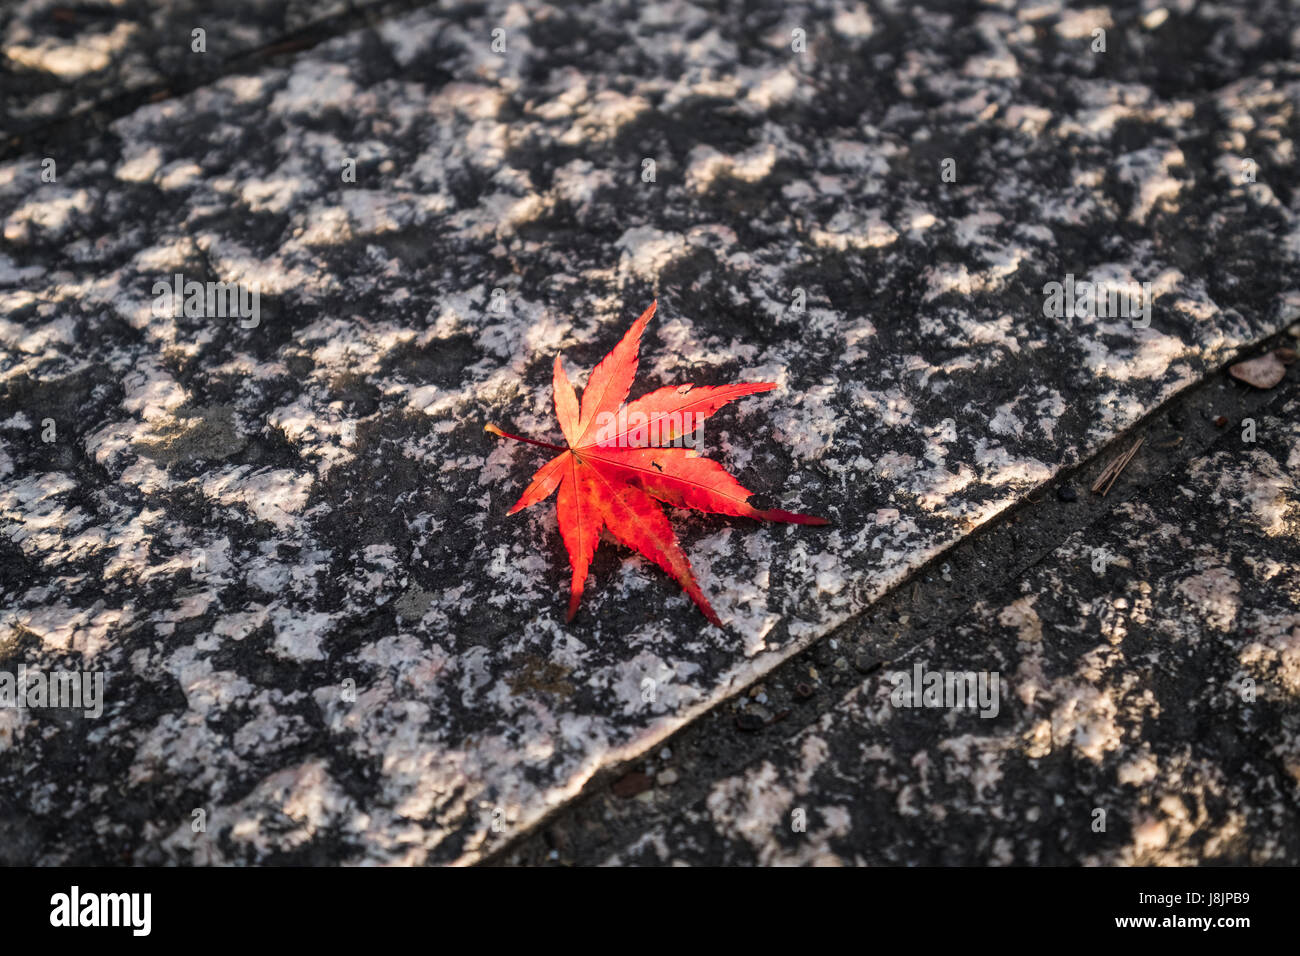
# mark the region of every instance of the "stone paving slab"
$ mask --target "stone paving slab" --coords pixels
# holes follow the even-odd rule
[[[239,75],[131,113],[65,158],[57,183],[40,184],[38,156],[1,165],[0,478],[3,655],[6,664],[108,670],[106,712],[96,721],[0,710],[0,802],[5,860],[48,862],[471,862],[573,796],[594,773],[640,752],[864,608],[908,573],[1296,314],[1295,133],[1300,71],[1250,28],[1288,8],[1215,9],[1234,29],[1206,33],[1199,14],[1071,13],[1054,4],[979,10],[850,5],[764,6],[730,22],[691,4],[571,9],[489,5],[457,21],[423,10],[327,42],[285,66]],[[539,459],[482,434],[484,422],[554,438],[548,371],[555,353],[587,370],[655,295],[661,307],[646,344],[639,387],[762,377],[782,388],[718,416],[705,447],[777,506],[832,516],[835,529],[759,527],[689,515],[674,520],[727,631],[710,628],[663,575],[607,545],[598,552],[581,617],[563,624],[567,570],[551,510],[505,518]],[[1153,283],[1152,322],[1044,315],[1042,287],[1069,275]],[[153,314],[154,288],[176,274],[259,289],[259,322]],[[1112,54],[1088,52],[1088,25],[1107,21]],[[1182,68],[1191,43],[1209,66]],[[791,50],[793,28],[807,30],[806,52]],[[206,812],[207,833],[191,832],[193,810]]]
[[[976,609],[947,634],[897,658],[845,695],[836,708],[740,773],[712,783],[705,798],[675,814],[608,859],[607,863],[879,865],[1098,865],[1295,864],[1300,856],[1300,411],[1295,397],[1254,420],[1256,442],[1243,441],[1249,427],[1237,422],[1211,452],[1120,506],[1098,524],[1072,535],[1051,557]],[[983,710],[909,704],[909,687],[925,687],[930,672],[998,674],[1000,695],[983,697]]]

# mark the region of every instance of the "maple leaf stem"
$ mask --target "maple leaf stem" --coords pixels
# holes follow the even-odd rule
[[[505,432],[497,426],[493,424],[487,424],[484,430],[492,434],[556,451],[563,452],[569,450],[567,448],[548,443],[535,440]]]

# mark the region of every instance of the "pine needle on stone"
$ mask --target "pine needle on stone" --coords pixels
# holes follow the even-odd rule
[[[1113,460],[1103,471],[1091,487],[1092,493],[1100,493],[1104,498],[1118,477],[1136,454],[1143,442],[1143,438],[1139,437],[1130,449]]]

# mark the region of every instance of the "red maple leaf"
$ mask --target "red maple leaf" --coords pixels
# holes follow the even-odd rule
[[[751,495],[720,463],[700,456],[690,447],[668,447],[689,438],[706,418],[734,399],[775,388],[775,383],[741,383],[719,386],[667,385],[624,406],[637,369],[641,334],[656,310],[657,300],[641,315],[619,343],[592,371],[580,403],[557,354],[553,372],[554,406],[567,448],[506,433],[492,424],[485,427],[489,432],[560,452],[538,470],[509,515],[542,501],[558,488],[557,508],[560,530],[570,558],[572,577],[568,621],[575,616],[602,528],[661,567],[674,578],[713,624],[722,626],[695,579],[692,568],[658,502],[701,511],[780,522],[825,525],[826,519],[779,510],[759,510],[747,504]]]

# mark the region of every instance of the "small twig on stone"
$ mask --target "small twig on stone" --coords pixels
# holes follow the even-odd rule
[[[1143,437],[1139,437],[1133,446],[1126,452],[1116,457],[1103,471],[1091,487],[1092,493],[1099,493],[1104,497],[1109,491],[1118,477],[1131,461],[1144,441]]]

